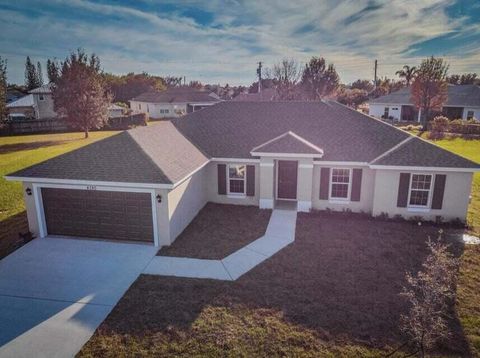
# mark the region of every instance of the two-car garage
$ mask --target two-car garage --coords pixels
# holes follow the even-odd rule
[[[133,192],[98,190],[90,190],[43,187],[38,188],[41,192],[41,200],[43,205],[44,221],[48,235],[58,235],[70,237],[76,237],[97,238],[123,241],[154,242],[154,236],[152,206],[152,197],[150,192]]]

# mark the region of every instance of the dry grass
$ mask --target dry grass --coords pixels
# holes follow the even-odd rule
[[[230,205],[207,203],[207,204],[171,246],[161,248],[158,255],[167,256],[173,256],[197,258],[202,259],[222,259],[246,245],[264,235],[266,230],[271,213],[271,210],[262,210],[257,207],[252,206]]]
[[[417,271],[426,252],[425,237],[437,235],[437,228],[426,226],[419,227],[409,223],[394,223],[316,214],[299,214],[296,241],[236,281],[230,282],[151,276],[141,276],[134,284],[84,347],[78,356],[239,356],[243,357],[310,356],[380,356],[403,342],[403,338],[398,330],[399,315],[405,311],[405,304],[399,295],[406,271]],[[450,325],[452,339],[439,347],[439,352],[455,355],[469,355],[469,349],[458,320],[454,317]],[[462,245],[457,241],[451,248],[457,256],[462,254]]]

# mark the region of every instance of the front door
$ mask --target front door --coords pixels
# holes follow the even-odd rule
[[[279,160],[278,163],[277,192],[277,199],[286,199],[295,200],[297,191],[297,169],[298,165],[297,161],[293,161]]]

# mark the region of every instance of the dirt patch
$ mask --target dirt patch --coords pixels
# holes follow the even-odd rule
[[[432,226],[420,226],[409,223],[388,222],[314,214],[298,214],[296,241],[234,282],[152,276],[141,276],[133,285],[83,349],[79,356],[151,355],[170,356],[180,355],[187,356],[380,356],[404,342],[398,328],[399,317],[406,309],[405,302],[399,296],[406,271],[418,271],[427,252],[425,241],[428,236],[437,237],[438,229]],[[437,350],[455,356],[468,356],[470,352],[458,320],[454,317],[449,325],[452,337]],[[460,240],[449,235],[452,241],[451,251],[458,256],[462,254],[463,246]]]
[[[252,206],[230,205],[207,203],[205,206],[171,246],[161,248],[157,255],[166,256],[172,256],[187,257],[203,259],[222,259],[246,245],[264,235],[271,215],[271,210],[262,210],[257,207]]]

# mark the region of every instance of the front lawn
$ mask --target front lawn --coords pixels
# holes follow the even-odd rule
[[[252,206],[230,205],[207,203],[205,206],[171,246],[167,246],[160,249],[158,255],[165,256],[173,256],[220,260],[224,258],[255,240],[264,235],[271,215],[271,210],[262,210],[257,207]]]
[[[119,132],[109,131],[100,131],[98,132],[90,132],[90,138],[84,139],[84,133],[65,133],[32,135],[10,136],[0,137],[0,258],[6,255],[14,248],[19,232],[24,232],[28,230],[21,183],[17,182],[9,182],[4,179],[5,175],[32,165],[107,137]]]
[[[426,253],[425,238],[437,236],[438,228],[404,223],[383,222],[339,215],[313,214],[298,214],[296,241],[234,282],[153,276],[141,276],[131,287],[79,354],[80,357],[109,356],[206,356],[213,357],[342,356],[382,356],[404,342],[398,327],[400,314],[405,311],[405,304],[399,295],[406,271],[417,271]],[[456,356],[470,354],[468,345],[458,320],[455,316],[450,323],[451,339],[440,347],[438,351]],[[453,230],[447,239],[453,241],[452,250],[459,257],[462,253],[462,243],[453,240]],[[479,289],[477,281],[472,283],[469,275],[469,289]],[[478,265],[478,257],[472,256],[473,265]]]

